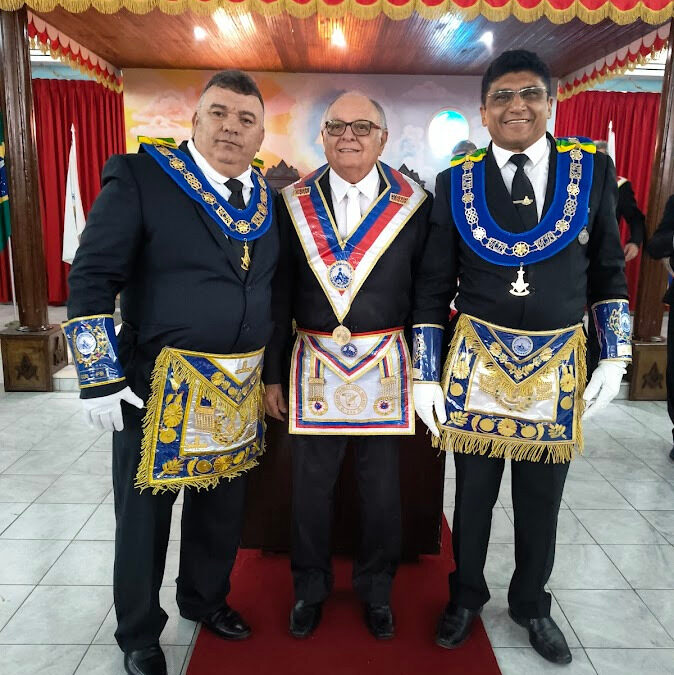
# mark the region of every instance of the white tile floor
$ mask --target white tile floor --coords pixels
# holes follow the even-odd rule
[[[671,444],[671,428],[664,404],[619,401],[586,428],[586,453],[572,464],[560,513],[556,565],[548,586],[554,596],[552,613],[565,633],[575,656],[572,665],[563,669],[547,664],[530,649],[525,632],[507,617],[507,586],[513,567],[513,531],[509,472],[505,476],[494,517],[486,573],[493,597],[482,616],[504,675],[537,675],[542,673],[591,674],[674,674],[674,465],[666,457]],[[115,622],[110,585],[114,531],[110,476],[110,438],[80,425],[77,394],[0,394],[0,674],[5,675],[114,675],[123,673],[120,654],[113,637]],[[196,625],[178,618],[174,596],[179,528],[173,528],[161,601],[171,617],[162,637],[172,675],[184,672]],[[453,463],[449,460],[445,493],[446,513],[450,521],[454,490]]]

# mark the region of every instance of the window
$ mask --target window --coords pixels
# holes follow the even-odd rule
[[[435,114],[428,127],[428,140],[432,153],[437,157],[450,157],[453,148],[458,142],[469,138],[469,125],[465,117],[460,113],[454,110],[446,109]]]

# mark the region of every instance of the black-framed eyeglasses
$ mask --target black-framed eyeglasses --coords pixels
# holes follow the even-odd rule
[[[487,96],[495,105],[504,106],[512,103],[517,94],[524,103],[532,103],[539,102],[545,99],[548,94],[546,87],[536,86],[530,86],[518,90],[504,89],[488,93]]]
[[[357,136],[368,136],[373,128],[380,130],[382,127],[368,120],[355,120],[350,122],[346,122],[342,120],[336,119],[334,120],[327,120],[325,123],[325,128],[328,134],[332,136],[342,136],[345,132],[347,127],[351,127],[353,134]]]

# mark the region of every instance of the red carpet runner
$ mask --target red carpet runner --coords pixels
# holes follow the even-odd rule
[[[296,640],[288,634],[288,617],[292,602],[292,585],[288,557],[270,556],[251,550],[241,550],[232,576],[231,606],[239,610],[253,628],[253,637],[239,643],[224,642],[205,629],[200,631],[186,675],[225,675],[231,673],[239,675],[418,675],[422,673],[474,675],[500,674],[494,654],[481,622],[477,624],[468,642],[458,650],[445,650],[434,645],[435,623],[447,600],[447,574],[452,563],[449,532],[445,525],[442,554],[438,556],[423,556],[418,564],[402,564],[395,579],[392,604],[396,620],[396,636],[392,641],[378,642],[368,633],[363,621],[360,604],[351,587],[351,562],[341,558],[335,559],[335,589],[323,607],[323,619],[315,634],[307,640]]]

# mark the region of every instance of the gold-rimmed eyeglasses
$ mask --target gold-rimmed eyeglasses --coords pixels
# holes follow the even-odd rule
[[[487,96],[495,105],[504,106],[512,103],[517,94],[524,103],[533,103],[542,101],[548,94],[546,87],[534,86],[530,86],[518,90],[504,89],[488,93]]]

